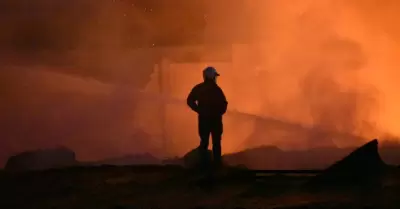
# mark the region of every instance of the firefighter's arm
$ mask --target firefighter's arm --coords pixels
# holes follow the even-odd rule
[[[194,111],[198,113],[198,106],[196,102],[197,101],[197,97],[196,88],[193,88],[189,94],[187,98],[187,105]]]
[[[221,106],[221,113],[222,115],[226,113],[228,104],[226,97],[223,91],[222,90],[221,88],[220,90]]]

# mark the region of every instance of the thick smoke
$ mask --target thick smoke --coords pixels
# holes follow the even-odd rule
[[[159,63],[162,56],[174,57],[175,50],[165,50],[167,45],[190,45],[205,42],[221,45],[225,43],[252,43],[234,47],[232,56],[233,64],[217,66],[222,72],[220,83],[226,92],[231,110],[252,114],[257,117],[228,115],[225,122],[224,151],[229,152],[259,144],[271,144],[291,148],[335,145],[342,146],[360,142],[351,137],[342,139],[332,132],[371,138],[388,132],[393,135],[400,134],[397,120],[400,116],[397,99],[397,60],[399,31],[397,25],[399,2],[368,0],[334,1],[275,0],[214,2],[198,1],[154,1],[114,0],[81,0],[61,1],[39,0],[32,1],[4,0],[0,2],[0,22],[2,29],[0,36],[0,96],[4,102],[0,103],[1,124],[0,141],[0,164],[10,154],[28,149],[65,145],[76,151],[79,158],[85,160],[145,151],[163,154],[160,137],[161,131],[159,105],[167,100],[156,95],[139,93],[142,89],[151,89],[157,93],[157,73],[153,74],[154,64]],[[170,119],[168,134],[172,142],[168,148],[174,154],[180,154],[197,145],[196,118],[185,106],[184,99],[191,86],[201,79],[200,69],[206,62],[197,65],[183,64],[174,66],[186,77],[173,77],[170,88],[174,89],[177,100],[168,100],[167,114]],[[213,53],[211,57],[230,52],[229,46],[220,51],[207,50],[189,57],[200,58]],[[152,138],[143,140],[142,131],[148,132]],[[261,118],[276,118],[286,124]],[[308,127],[311,131],[306,133],[300,126]]]
[[[203,15],[193,15],[194,18],[185,18],[202,10],[201,1],[196,4],[179,3],[172,7],[167,2],[151,1],[123,1],[103,0],[99,1],[85,0],[59,1],[37,0],[28,2],[4,0],[0,2],[2,32],[0,36],[1,51],[0,68],[1,97],[3,101],[0,105],[1,120],[0,165],[11,154],[25,150],[64,145],[76,151],[79,159],[86,160],[133,153],[150,152],[156,155],[162,155],[166,150],[160,150],[160,139],[156,140],[151,137],[160,135],[158,123],[149,128],[150,136],[143,132],[141,122],[134,118],[143,115],[151,121],[158,121],[161,114],[156,114],[154,120],[151,118],[153,110],[146,107],[137,109],[137,101],[148,101],[153,106],[162,103],[157,96],[145,95],[139,91],[149,83],[153,69],[163,52],[154,48],[172,44],[195,43],[202,40]]]
[[[308,109],[313,121],[313,125],[321,129],[361,136],[365,135],[366,137],[374,131],[374,121],[369,121],[370,117],[377,105],[376,95],[369,88],[367,91],[358,88],[359,82],[357,77],[353,77],[358,73],[362,73],[363,69],[367,62],[366,58],[361,46],[357,42],[346,40],[335,40],[322,45],[320,55],[323,60],[317,60],[315,68],[309,70],[300,85],[303,98],[308,105]],[[332,140],[331,136],[324,136],[317,133],[317,135],[310,138],[313,140]]]
[[[258,7],[270,12],[263,13],[258,33],[264,36],[265,40],[251,51],[261,57],[266,58],[257,66],[263,73],[250,73],[238,85],[248,90],[234,95],[234,101],[244,101],[238,109],[260,115],[270,116],[309,125],[315,129],[314,133],[309,137],[310,141],[306,147],[322,145],[329,146],[333,143],[339,146],[356,145],[362,142],[349,138],[341,139],[330,136],[320,130],[330,130],[353,134],[366,138],[385,136],[385,132],[395,133],[397,129],[393,114],[397,114],[394,92],[395,85],[395,71],[392,66],[396,66],[396,62],[392,56],[398,48],[395,37],[394,24],[390,24],[396,15],[391,8],[399,8],[395,2],[384,2],[368,1],[366,5],[359,1],[284,1],[265,1],[265,7]],[[268,133],[264,124],[255,126],[254,135],[259,135],[259,142],[277,144],[281,146],[298,147],[293,138],[284,142],[275,142]],[[241,68],[254,69],[252,62],[248,61]],[[369,10],[373,10],[374,17],[369,16]],[[380,13],[386,18],[378,17]],[[302,143],[300,147],[306,146]],[[251,132],[251,128],[246,131]]]

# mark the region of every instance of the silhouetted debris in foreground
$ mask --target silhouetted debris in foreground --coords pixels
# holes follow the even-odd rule
[[[127,205],[119,205],[115,206],[110,208],[111,209],[140,209],[138,207]]]
[[[181,157],[175,156],[176,157],[165,159],[166,160],[162,160],[162,164],[165,165],[179,165],[183,166],[184,165],[184,161]]]
[[[162,161],[149,153],[146,153],[142,154],[138,154],[126,155],[121,157],[111,158],[99,161],[92,164],[99,165],[158,165],[162,164]]]
[[[58,147],[60,148],[29,151],[18,154],[9,158],[5,167],[5,170],[14,172],[17,171],[42,170],[54,168],[58,168],[76,165],[77,163],[75,157],[75,153],[71,150],[67,148],[63,147]]]
[[[194,168],[199,167],[201,163],[201,159],[199,149],[197,148],[194,149],[184,155],[183,160],[184,158],[184,166],[188,168]],[[212,151],[210,150],[208,150],[207,160],[208,164],[211,164],[212,155]]]
[[[340,202],[321,202],[319,203],[315,203],[303,204],[294,206],[276,207],[273,209],[342,209],[346,208],[353,209],[375,209],[376,207],[369,206],[360,204],[355,204],[347,202],[342,203]]]
[[[0,176],[0,192],[3,198],[0,202],[0,208],[16,208],[20,209],[41,208],[58,208],[62,209],[77,208],[129,209],[134,208],[194,208],[198,206],[205,208],[275,208],[284,209],[307,208],[361,208],[398,208],[398,197],[400,193],[400,184],[394,184],[384,187],[377,193],[367,189],[365,194],[353,189],[332,191],[328,189],[315,193],[303,190],[303,185],[312,177],[305,175],[278,175],[271,173],[260,179],[255,179],[254,172],[263,172],[258,171],[227,167],[213,173],[204,173],[194,169],[187,169],[177,166],[169,166],[149,165],[147,166],[104,166],[74,167],[22,173],[12,173],[6,172]],[[394,175],[395,181],[400,176]]]
[[[345,187],[351,187],[380,186],[382,177],[385,174],[389,167],[382,161],[380,156],[378,152],[378,140],[375,139],[359,148],[343,159],[339,161],[327,169],[322,173],[311,180],[308,185],[314,188],[322,188],[334,186]]]

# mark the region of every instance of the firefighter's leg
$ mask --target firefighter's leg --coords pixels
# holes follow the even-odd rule
[[[200,119],[199,120],[199,131],[200,141],[199,152],[201,160],[201,164],[204,166],[206,166],[208,161],[209,161],[208,153],[209,141],[210,131],[209,124],[207,121]]]
[[[223,129],[222,121],[214,121],[214,125],[213,129],[211,133],[212,134],[213,152],[213,156],[214,164],[217,166],[221,166],[222,162],[222,157],[221,144]]]

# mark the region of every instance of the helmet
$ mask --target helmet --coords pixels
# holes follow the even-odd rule
[[[205,79],[209,79],[216,80],[214,79],[218,76],[220,76],[220,75],[216,70],[214,67],[208,66],[210,67],[206,67],[203,71],[203,78]]]

